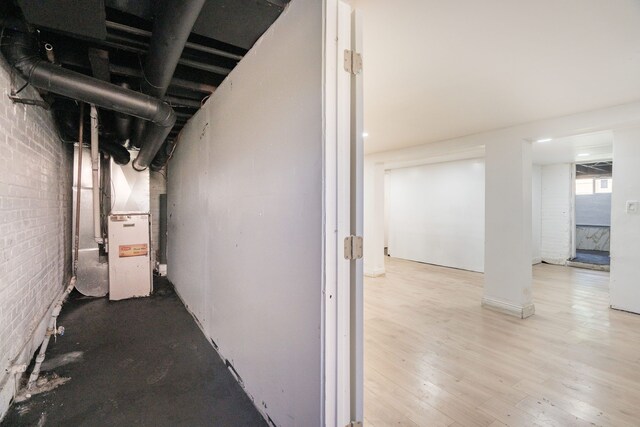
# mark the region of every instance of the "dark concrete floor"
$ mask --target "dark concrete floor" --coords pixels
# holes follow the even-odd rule
[[[28,401],[14,403],[1,426],[265,426],[265,422],[200,330],[177,296],[171,284],[164,280],[157,280],[152,297],[113,302],[103,298],[98,299],[84,298],[75,291],[64,307],[58,323],[66,328],[64,335],[51,342],[43,368],[48,368],[45,377],[52,378],[56,375],[70,380],[53,390],[32,396]]]
[[[605,251],[586,250],[581,250],[579,248],[576,252],[576,257],[569,261],[578,262],[587,264],[602,265],[610,265],[610,256],[609,252]]]

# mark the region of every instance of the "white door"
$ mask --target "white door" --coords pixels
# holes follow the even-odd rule
[[[363,203],[364,185],[363,169],[364,165],[363,138],[363,92],[362,59],[363,45],[362,41],[361,20],[359,12],[356,10],[351,13],[351,48],[355,55],[352,59],[351,88],[351,186],[350,209],[351,219],[350,223],[352,236],[363,236],[363,225],[364,207]],[[350,317],[351,340],[350,346],[351,356],[351,419],[362,423],[363,417],[363,366],[363,345],[364,341],[363,330],[363,268],[362,249],[360,249],[359,257],[351,261],[351,275],[350,279],[351,301]]]
[[[342,426],[363,421],[363,315],[362,293],[363,273],[361,240],[363,225],[362,73],[361,68],[361,42],[358,13],[351,10],[351,6],[341,1],[327,1],[327,10],[325,82],[326,123],[325,172],[326,243],[325,332],[325,426]]]

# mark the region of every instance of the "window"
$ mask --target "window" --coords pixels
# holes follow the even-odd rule
[[[599,178],[595,180],[595,193],[611,193],[612,191],[612,178]]]
[[[594,193],[594,179],[590,178],[586,179],[576,179],[576,188],[575,195],[590,195]]]

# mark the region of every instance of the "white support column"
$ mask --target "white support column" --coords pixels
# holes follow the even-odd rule
[[[531,253],[532,241],[531,144],[525,141],[497,140],[486,144],[485,188],[485,276],[483,306],[522,318],[530,317],[535,311],[531,294],[532,276]]]
[[[611,261],[610,284],[610,307],[640,314],[640,287],[637,282],[640,275],[640,167],[640,126],[631,129],[614,130],[613,161],[612,211],[611,220]]]
[[[364,249],[364,275],[371,277],[377,277],[385,274],[384,243],[384,164],[371,162],[365,160],[364,169]]]

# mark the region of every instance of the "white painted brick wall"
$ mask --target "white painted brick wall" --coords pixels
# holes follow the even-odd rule
[[[9,386],[9,378],[5,375],[6,369],[23,350],[42,320],[54,298],[60,293],[69,277],[71,260],[71,148],[60,141],[54,126],[51,113],[39,107],[12,103],[7,96],[10,92],[10,77],[8,64],[0,56],[0,392]],[[29,86],[19,96],[27,98],[38,98],[37,92]],[[0,399],[0,417],[4,411],[3,404],[4,399]],[[22,80],[18,79],[17,84],[21,86]]]
[[[562,164],[546,165],[541,167],[541,255],[543,261],[555,264],[564,264],[571,254],[571,229],[572,165],[566,163]]]

